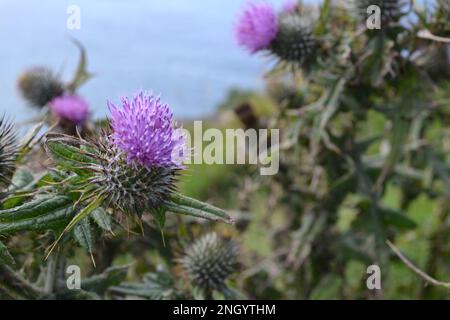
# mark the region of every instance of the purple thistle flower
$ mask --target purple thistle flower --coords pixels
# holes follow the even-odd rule
[[[261,50],[267,49],[275,38],[278,31],[278,19],[274,8],[267,4],[260,4],[250,3],[248,7],[243,12],[239,20],[235,30],[237,40],[239,45],[247,48],[251,53],[255,53]]]
[[[81,124],[85,122],[89,116],[89,107],[86,101],[80,97],[73,95],[66,95],[54,98],[50,103],[49,106],[53,113],[63,120],[69,121],[77,125]]]
[[[111,137],[113,143],[126,153],[128,163],[134,162],[147,167],[158,167],[181,168],[183,159],[186,155],[186,145],[184,133],[174,127],[173,116],[168,105],[161,102],[160,98],[144,92],[140,92],[134,96],[131,101],[126,97],[122,97],[122,107],[120,108],[108,101],[108,106],[112,114],[111,123],[113,132]]]

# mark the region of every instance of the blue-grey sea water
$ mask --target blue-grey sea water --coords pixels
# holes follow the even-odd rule
[[[88,53],[89,69],[97,75],[79,91],[90,103],[95,117],[102,117],[108,114],[106,100],[118,101],[121,95],[130,95],[139,89],[152,90],[170,104],[177,118],[195,118],[212,114],[231,88],[259,89],[263,86],[262,75],[269,65],[267,58],[250,55],[236,45],[233,35],[233,27],[238,12],[247,0],[31,0],[0,0],[0,114],[5,113],[20,121],[31,118],[35,113],[21,98],[16,87],[17,75],[29,66],[42,65],[48,66],[61,73],[64,79],[69,80],[78,62],[78,51],[69,39],[73,37],[82,42]],[[70,30],[65,26],[68,16],[67,9],[68,5],[77,5],[81,10],[81,30]],[[268,0],[277,7],[281,7],[283,0]]]
[[[177,118],[198,118],[213,114],[218,104],[222,102],[230,89],[235,88],[259,90],[264,86],[262,75],[270,68],[271,61],[266,57],[250,55],[237,46],[233,34],[233,28],[239,12],[249,0],[0,0],[0,115],[5,113],[20,121],[33,117],[36,113],[20,97],[16,89],[17,76],[29,66],[45,65],[61,73],[66,80],[70,78],[78,62],[78,51],[69,38],[75,38],[82,42],[88,53],[89,69],[97,75],[78,92],[87,99],[96,118],[108,115],[106,100],[118,101],[121,95],[130,95],[140,89],[149,90],[162,95],[163,100],[170,104]],[[66,9],[71,5],[77,5],[81,11],[81,30],[70,30],[65,26],[69,15]],[[252,0],[269,2],[279,9],[287,0]],[[320,0],[304,0],[309,3],[318,3]]]

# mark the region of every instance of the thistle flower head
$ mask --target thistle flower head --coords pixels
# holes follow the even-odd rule
[[[274,8],[267,4],[260,4],[250,3],[249,5],[242,13],[235,30],[237,40],[239,45],[248,49],[251,53],[255,53],[261,50],[267,49],[276,36],[278,31],[278,18]]]
[[[210,291],[213,290],[222,290],[225,286],[225,281],[237,270],[238,264],[238,247],[235,242],[222,240],[216,233],[211,233],[203,236],[186,249],[185,253],[180,262],[187,275],[194,285],[204,290]]]
[[[281,15],[279,23],[279,31],[270,48],[271,52],[282,61],[301,65],[308,61],[313,55],[316,45],[316,41],[313,35],[310,23],[304,16],[296,13],[289,13]]]
[[[8,122],[3,116],[0,120],[0,185],[5,186],[3,185],[7,184],[14,171],[15,167],[14,165],[18,150],[14,129],[12,123]]]
[[[112,142],[124,152],[125,152],[128,163],[134,163],[149,168],[154,167],[177,168],[181,168],[183,159],[186,155],[186,148],[185,137],[181,131],[176,129],[173,120],[173,116],[167,104],[161,102],[160,98],[143,92],[139,92],[130,101],[127,97],[122,98],[122,106],[118,107],[110,102],[108,104],[112,115],[111,119],[112,133]]]
[[[18,84],[18,88],[25,100],[26,100],[33,106],[43,107],[53,99],[63,94],[64,90],[64,87],[60,80],[55,76],[51,70],[43,67],[35,67],[26,71],[19,77]]]
[[[55,98],[51,101],[49,105],[50,108],[57,117],[63,120],[65,120],[77,125],[84,123],[88,119],[90,111],[89,112],[89,107],[86,101],[80,97],[73,95],[66,95]]]

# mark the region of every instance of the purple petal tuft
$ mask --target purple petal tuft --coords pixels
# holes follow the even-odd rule
[[[60,118],[71,122],[77,125],[81,124],[85,122],[89,116],[89,107],[86,101],[80,97],[73,95],[65,95],[63,96],[57,97],[52,100],[49,105],[50,109]]]
[[[126,153],[128,162],[134,162],[147,167],[157,167],[182,168],[182,161],[186,156],[186,145],[185,136],[174,126],[173,117],[168,105],[161,102],[160,98],[144,92],[140,92],[134,96],[131,101],[126,97],[122,97],[122,107],[120,108],[108,101],[108,106],[112,114],[111,123],[113,132],[111,141]]]
[[[278,19],[274,8],[267,4],[260,4],[250,3],[241,15],[235,31],[238,44],[248,49],[251,53],[255,53],[261,50],[267,49],[275,38],[278,31]]]

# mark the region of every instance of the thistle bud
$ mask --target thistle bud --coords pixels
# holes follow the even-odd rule
[[[301,15],[294,13],[290,13],[286,14],[281,14],[279,22],[279,29],[276,37],[270,47],[271,52],[275,55],[282,61],[301,65],[310,60],[316,48],[316,43],[310,24]]]
[[[19,77],[18,84],[19,89],[23,97],[30,105],[40,107],[44,106],[56,97],[62,95],[64,91],[64,86],[60,80],[55,76],[51,70],[43,67],[36,67],[26,71]]]
[[[203,236],[186,249],[185,253],[181,260],[181,264],[192,284],[208,292],[215,290],[222,291],[225,287],[225,282],[233,273],[237,271],[238,261],[238,246],[232,241],[226,241],[222,239],[215,233],[211,233]]]

